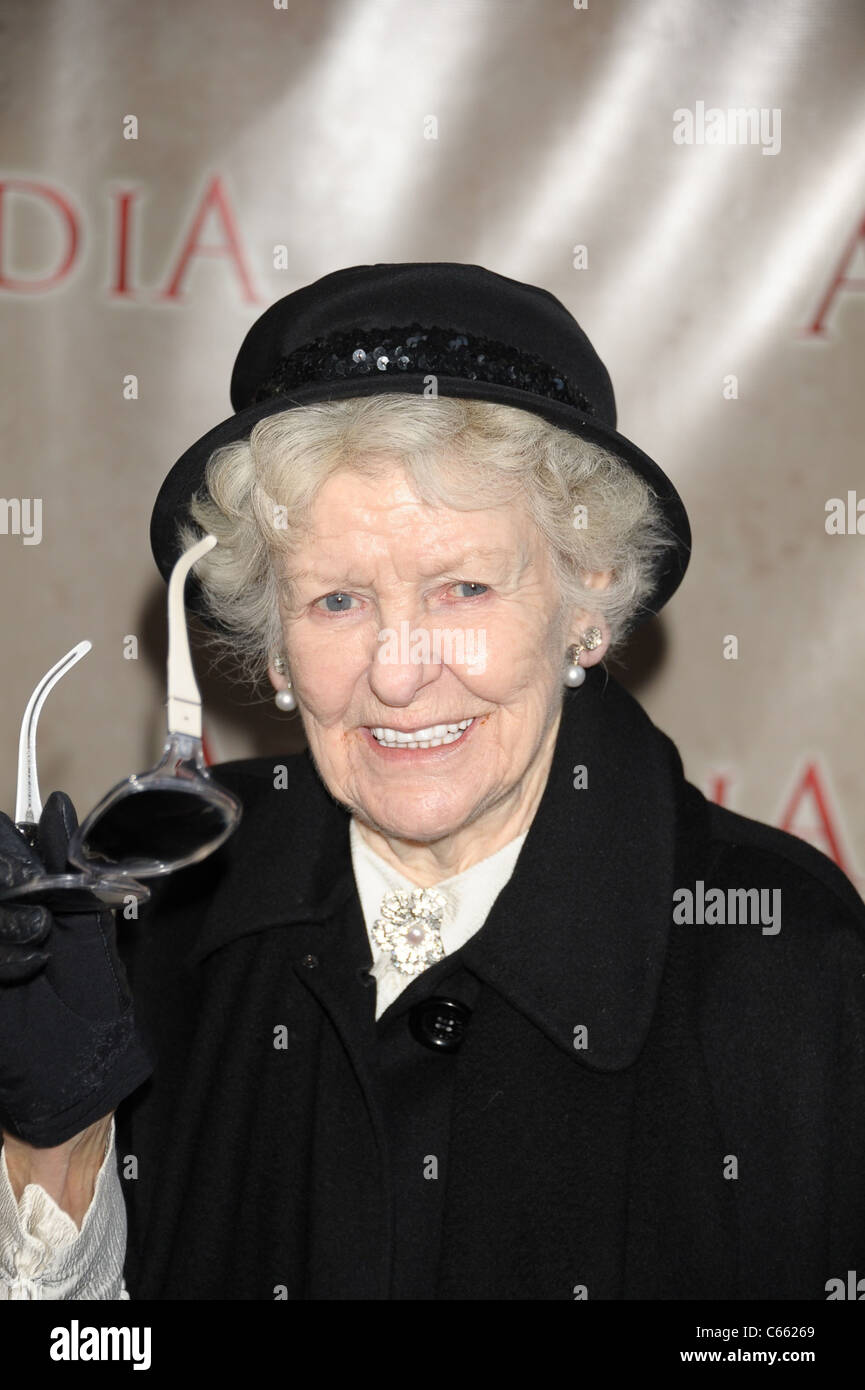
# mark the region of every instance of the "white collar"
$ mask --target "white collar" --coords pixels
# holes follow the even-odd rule
[[[483,924],[496,898],[512,874],[526,835],[526,831],[489,856],[461,872],[433,885],[449,904],[441,928],[442,943],[447,955],[461,947]],[[392,967],[388,953],[381,948],[372,936],[372,926],[379,914],[384,895],[392,891],[413,889],[418,886],[403,875],[367,845],[352,817],[350,824],[350,843],[353,869],[373,959],[372,973],[377,982],[376,1019],[413,979]]]

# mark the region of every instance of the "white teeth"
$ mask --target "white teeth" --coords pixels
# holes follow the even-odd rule
[[[387,747],[416,748],[428,748],[454,742],[474,720],[470,718],[453,724],[440,724],[408,733],[384,727],[372,727],[371,732],[379,743]]]

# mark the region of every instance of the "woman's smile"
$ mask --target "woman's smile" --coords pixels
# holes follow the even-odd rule
[[[465,745],[477,723],[484,721],[490,716],[486,715],[448,723],[441,723],[404,730],[386,726],[363,726],[361,731],[367,744],[387,758],[416,761],[419,754],[422,762],[431,754],[439,754]]]

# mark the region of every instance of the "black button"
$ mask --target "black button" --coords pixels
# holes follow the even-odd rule
[[[432,1050],[451,1052],[456,1051],[462,1043],[471,1013],[467,1006],[457,1001],[442,997],[432,997],[412,1006],[409,1015],[409,1025],[412,1035],[418,1042]]]

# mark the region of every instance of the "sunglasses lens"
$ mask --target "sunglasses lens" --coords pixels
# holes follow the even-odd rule
[[[106,808],[87,831],[82,843],[83,854],[88,858],[129,866],[132,872],[143,872],[143,866],[171,865],[194,861],[224,836],[232,820],[226,809],[217,803],[184,791],[147,788],[135,794],[124,796]]]

